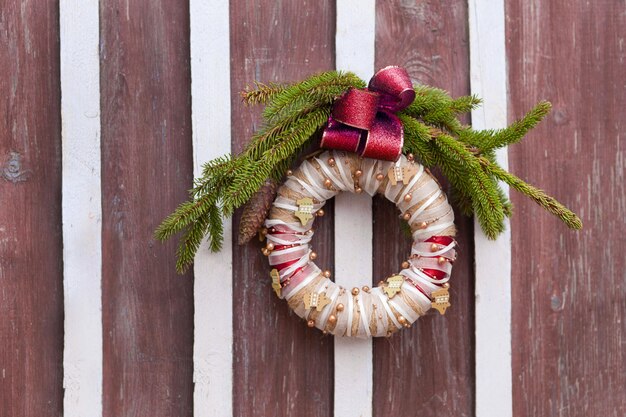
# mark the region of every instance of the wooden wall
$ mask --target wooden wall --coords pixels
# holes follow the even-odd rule
[[[526,141],[509,149],[511,171],[540,186],[580,213],[586,230],[571,232],[532,203],[513,194],[516,211],[513,221],[512,328],[513,416],[626,416],[626,357],[626,300],[624,160],[626,6],[623,1],[574,2],[505,0],[510,120],[515,119],[543,97],[554,103],[554,112]],[[101,406],[95,403],[93,416],[193,416],[194,276],[174,273],[175,242],[160,244],[151,235],[159,221],[185,199],[193,174],[189,4],[184,1],[137,1],[99,0],[102,182],[102,330],[103,373]],[[0,7],[0,311],[0,417],[68,416],[71,410],[63,410],[63,252],[61,210],[62,131],[58,2],[6,1]],[[272,295],[267,276],[268,268],[256,242],[244,247],[233,246],[233,289],[239,300],[233,304],[233,399],[233,416],[332,416],[334,407],[334,340],[308,328]],[[373,416],[471,416],[475,410],[473,221],[458,216],[461,257],[454,268],[454,308],[444,317],[433,314],[393,338],[374,341]],[[252,81],[292,81],[335,66],[336,2],[237,0],[230,3],[231,126],[233,152],[239,152],[260,122],[259,111],[243,107],[236,93]],[[468,9],[466,2],[378,1],[376,5],[375,65],[404,64],[415,81],[432,84],[459,96],[470,92]],[[393,206],[374,198],[374,278],[396,270],[410,244],[403,236]],[[315,246],[321,265],[334,269],[333,206],[316,224]]]
[[[0,159],[0,416],[61,416],[63,401],[63,271],[61,215],[61,128],[60,105],[58,2],[4,2],[0,7]]]
[[[626,416],[626,319],[626,264],[624,260],[626,225],[624,221],[626,192],[624,181],[626,149],[624,142],[626,98],[626,51],[623,46],[626,35],[626,5],[622,1],[572,2],[563,0],[539,3],[507,0],[507,44],[511,118],[521,114],[540,98],[552,101],[554,109],[548,119],[523,143],[510,148],[511,169],[532,183],[539,184],[567,205],[578,210],[585,227],[581,232],[569,231],[534,205],[515,196],[516,215],[513,219],[513,353],[514,415],[579,416]]]
[[[454,266],[454,281],[450,289],[456,305],[446,315],[430,314],[417,322],[410,330],[399,337],[375,340],[374,357],[374,416],[398,415],[445,416],[472,415],[474,388],[473,323],[473,222],[456,212],[460,256]],[[470,94],[467,2],[454,0],[450,2],[422,2],[386,1],[377,3],[376,38],[376,67],[383,67],[392,61],[406,67],[414,80],[448,90],[455,96]],[[396,207],[384,198],[374,198],[375,223],[374,240],[374,277],[381,277],[397,269],[410,249],[411,242],[401,230]]]
[[[103,361],[103,408],[105,416],[192,416],[193,275],[177,276],[175,272],[175,241],[162,244],[153,240],[152,234],[159,222],[185,198],[192,181],[189,45],[189,11],[184,2],[132,2],[102,0],[100,4],[100,40],[102,153],[102,256],[104,260],[102,281]]]
[[[307,416],[330,416],[333,409],[333,344],[331,338],[310,330],[289,309],[284,301],[276,298],[268,285],[269,269],[266,258],[260,253],[261,243],[256,239],[246,246],[233,245],[233,290],[240,298],[234,305],[234,362],[233,387],[237,400],[233,403],[235,416],[269,415],[274,416],[300,415]],[[270,81],[295,81],[311,73],[334,69],[334,8],[331,2],[261,2],[249,0],[230,4],[231,49],[231,90],[238,91],[244,89],[255,78]],[[259,110],[245,107],[234,93],[232,101],[232,152],[239,152],[244,148],[250,135],[260,125]],[[328,208],[328,215],[316,223],[315,249],[319,256],[318,264],[333,267],[333,235],[332,208]],[[307,25],[306,21],[315,21],[316,25]],[[238,215],[233,228],[238,229]]]

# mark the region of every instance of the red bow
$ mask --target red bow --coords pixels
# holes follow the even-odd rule
[[[389,66],[378,71],[371,79],[367,89],[350,89],[335,101],[328,124],[324,131],[321,141],[321,147],[346,151],[355,152],[364,157],[383,160],[396,161],[401,153],[403,145],[403,128],[401,122],[394,113],[407,107],[414,101],[415,93],[409,75],[403,67]]]

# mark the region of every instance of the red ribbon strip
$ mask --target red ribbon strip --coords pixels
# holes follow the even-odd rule
[[[395,113],[409,106],[415,98],[415,93],[409,75],[403,67],[389,66],[378,71],[371,79],[367,89],[350,89],[335,101],[328,124],[324,131],[321,141],[321,147],[351,152],[355,152],[364,157],[383,160],[396,161],[401,154],[404,140],[402,124]]]

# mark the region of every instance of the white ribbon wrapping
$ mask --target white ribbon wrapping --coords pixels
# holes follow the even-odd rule
[[[271,266],[294,262],[278,272],[285,285],[281,293],[299,316],[312,321],[317,328],[338,336],[357,337],[387,336],[416,320],[431,307],[430,293],[449,280],[453,262],[456,256],[455,243],[434,248],[426,239],[438,233],[452,236],[454,215],[439,185],[421,165],[417,164],[417,172],[405,186],[400,180],[395,186],[389,181],[388,171],[396,165],[392,162],[362,158],[350,153],[328,151],[303,163],[281,187],[265,225],[270,231],[266,238],[277,247],[269,256]],[[293,215],[298,208],[296,202],[300,198],[311,197],[314,201],[314,211],[319,210],[327,200],[341,191],[353,192],[358,187],[370,195],[381,193],[396,204],[402,213],[411,213],[409,220],[414,240],[409,267],[399,272],[405,279],[398,293],[391,298],[379,287],[353,294],[351,290],[341,287],[326,277],[310,258],[309,243],[313,235],[311,229],[313,221],[303,226]],[[323,294],[330,300],[321,311],[305,309],[302,299],[312,293]],[[445,278],[435,279],[426,274],[423,269],[440,271]],[[411,163],[401,156],[400,167]],[[361,177],[354,176],[357,169],[362,171]],[[330,323],[328,318],[332,315],[337,319]],[[326,186],[325,181],[330,179],[331,187]],[[328,162],[330,158],[334,159],[333,166]]]

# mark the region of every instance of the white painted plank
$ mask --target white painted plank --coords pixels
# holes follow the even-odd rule
[[[69,417],[98,417],[102,415],[102,324],[101,301],[101,233],[100,124],[99,59],[99,0],[60,0],[60,55],[61,77],[62,151],[62,205],[63,237],[65,332],[64,361],[64,416]]]
[[[205,244],[201,246],[195,260],[194,271],[195,275],[194,294],[195,315],[194,320],[194,417],[232,417],[232,395],[233,391],[232,360],[233,331],[232,324],[232,226],[230,220],[225,220],[223,249],[218,253],[210,253]],[[224,0],[190,0],[190,27],[192,115],[194,168],[195,177],[200,176],[203,163],[231,151],[231,134],[230,130],[231,108],[229,29],[229,2]]]
[[[476,417],[498,416],[503,417],[512,416],[511,322],[511,239],[510,226],[507,220],[505,232],[495,241],[487,239],[476,222],[475,227],[475,260],[476,264],[475,311],[476,336]],[[484,98],[484,105],[472,113],[472,125],[478,129],[506,127],[507,121],[507,85],[504,0],[469,0],[470,56],[470,73],[472,93]],[[508,166],[507,149],[498,152],[498,161],[506,170]],[[503,186],[507,194],[509,187]]]
[[[372,274],[372,206],[370,196],[342,193],[335,200],[335,266],[336,282],[348,288],[355,286],[369,285]],[[334,342],[335,380],[334,405],[334,415],[344,417],[370,417],[372,413],[373,372],[372,343],[371,339],[336,338]],[[336,65],[338,70],[350,70],[366,81],[374,74],[375,28],[375,0],[339,0],[337,4],[336,39]]]

